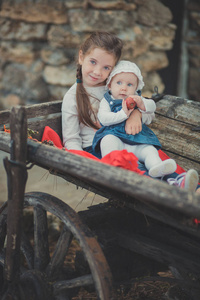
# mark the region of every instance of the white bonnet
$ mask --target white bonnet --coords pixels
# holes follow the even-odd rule
[[[143,76],[142,75],[140,70],[136,64],[129,61],[122,60],[116,65],[110,74],[107,80],[106,86],[107,85],[110,83],[112,78],[116,75],[120,73],[125,72],[133,73],[137,76],[138,80],[138,83],[137,90],[141,90],[144,86]]]

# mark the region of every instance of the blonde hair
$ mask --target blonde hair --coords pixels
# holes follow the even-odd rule
[[[111,33],[98,31],[99,32],[93,32],[87,40],[81,45],[80,49],[83,55],[85,55],[95,48],[100,48],[104,50],[110,54],[113,54],[116,60],[115,63],[116,63],[120,60],[123,45],[122,41],[118,37]],[[79,122],[83,123],[84,125],[89,126],[95,129],[98,129],[98,127],[92,119],[96,120],[96,116],[92,108],[89,97],[90,96],[85,89],[82,83],[82,68],[79,63],[77,66],[77,73],[76,78],[78,79],[77,82],[76,97],[78,114]]]

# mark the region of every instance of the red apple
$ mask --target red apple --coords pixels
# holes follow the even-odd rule
[[[132,97],[128,97],[127,99],[126,97],[126,102],[128,110],[132,109],[136,106],[136,102],[134,101]]]

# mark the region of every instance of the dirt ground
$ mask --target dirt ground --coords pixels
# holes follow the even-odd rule
[[[122,285],[115,289],[116,295],[114,300],[191,300],[191,298],[187,296],[181,291],[179,287],[174,285],[174,286],[169,284],[168,282],[154,281],[148,281],[144,282],[139,282],[127,287],[127,286]],[[85,290],[81,290],[77,296],[73,297],[73,299],[71,300],[98,300],[97,298],[93,293],[89,293]]]

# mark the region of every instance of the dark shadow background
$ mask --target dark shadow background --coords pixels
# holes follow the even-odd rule
[[[184,5],[184,1],[182,0],[161,0],[162,3],[170,9],[173,15],[172,23],[176,25],[177,26],[175,38],[173,42],[173,49],[169,51],[166,52],[167,55],[169,60],[169,66],[157,72],[160,74],[160,75],[165,85],[165,86],[164,94],[177,95],[178,77],[180,63],[181,45],[181,35],[183,23]]]

